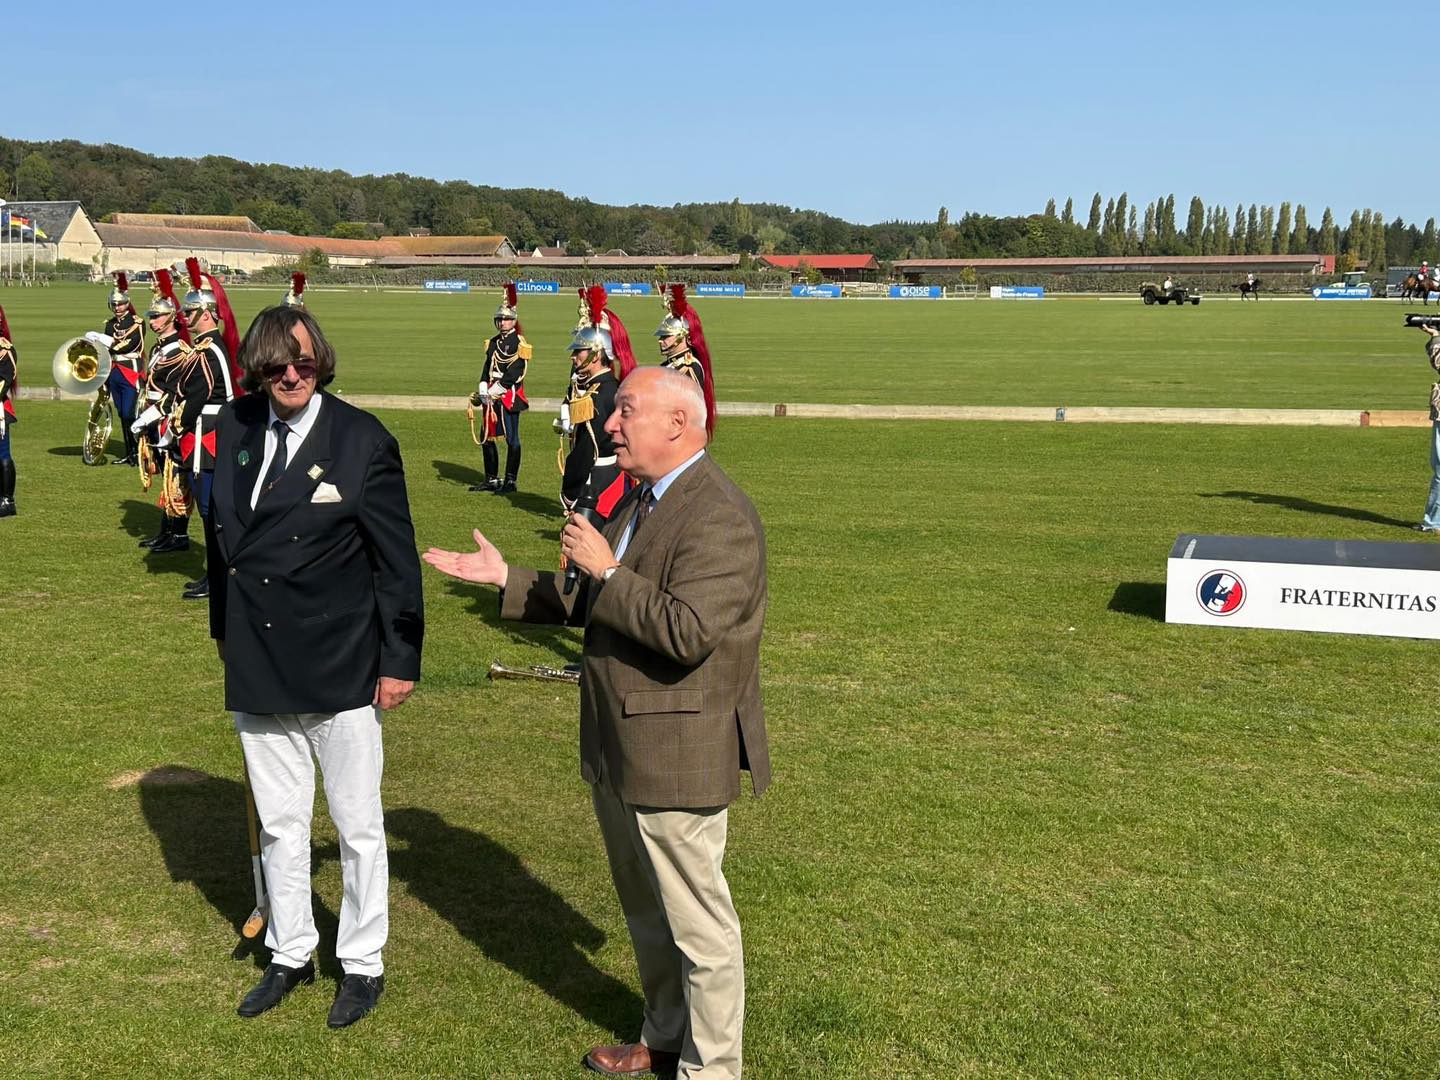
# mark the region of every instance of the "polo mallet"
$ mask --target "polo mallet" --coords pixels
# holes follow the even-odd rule
[[[241,934],[244,939],[253,940],[259,937],[265,929],[269,911],[260,853],[258,817],[247,768],[242,761],[249,842],[255,893],[255,908],[243,924]]]

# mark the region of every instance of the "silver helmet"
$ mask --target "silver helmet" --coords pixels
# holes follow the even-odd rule
[[[689,327],[685,320],[672,314],[667,314],[662,320],[654,334],[657,339],[663,339],[671,337],[684,337],[688,339]]]
[[[145,318],[150,319],[176,314],[177,306],[172,298],[157,290],[153,294],[150,302],[145,312]]]

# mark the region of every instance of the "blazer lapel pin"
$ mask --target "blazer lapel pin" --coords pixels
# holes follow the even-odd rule
[[[324,473],[324,469],[317,465],[312,465],[307,472],[308,477],[313,480],[318,480]]]
[[[247,450],[241,449],[237,456],[237,463],[242,468],[249,464],[250,456]]]

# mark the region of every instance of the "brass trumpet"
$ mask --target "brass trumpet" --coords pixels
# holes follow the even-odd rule
[[[500,679],[533,679],[545,681],[554,681],[578,684],[580,679],[579,667],[556,668],[544,665],[533,665],[529,668],[516,668],[508,667],[496,661],[489,666],[488,676],[491,680]]]

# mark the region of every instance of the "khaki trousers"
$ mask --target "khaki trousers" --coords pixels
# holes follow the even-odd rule
[[[689,1080],[731,1080],[740,1076],[744,999],[743,954],[739,921],[722,870],[728,818],[727,808],[669,810],[631,806],[603,779],[592,788],[595,809],[615,885],[634,946],[646,1006],[641,1041],[655,1050],[680,1051],[679,1077]]]

